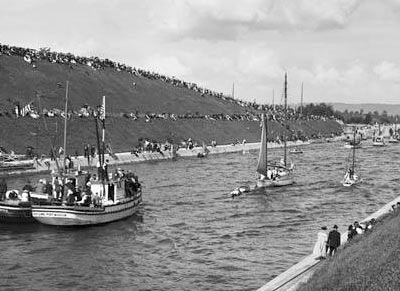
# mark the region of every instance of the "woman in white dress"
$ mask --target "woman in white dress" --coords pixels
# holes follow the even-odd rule
[[[317,242],[316,242],[313,250],[313,254],[316,258],[317,259],[321,259],[326,258],[326,245],[328,236],[327,233],[327,227],[323,226],[318,234]]]

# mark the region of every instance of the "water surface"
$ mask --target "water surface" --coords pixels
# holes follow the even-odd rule
[[[303,154],[292,156],[297,168],[296,184],[289,187],[257,191],[232,200],[227,194],[236,186],[254,182],[258,152],[213,155],[203,159],[193,158],[133,165],[128,167],[140,175],[143,186],[143,203],[138,214],[125,220],[101,226],[75,229],[58,228],[39,225],[0,225],[0,239],[1,281],[0,290],[236,290],[255,290],[311,253],[320,226],[339,225],[339,231],[344,232],[352,222],[365,218],[398,195],[400,145],[393,145],[382,148],[366,146],[356,152],[364,182],[356,188],[344,188],[340,183],[345,170],[345,162],[350,152],[340,143],[305,145]],[[8,181],[9,187],[21,187],[26,183],[27,177]],[[282,149],[276,149],[271,152],[272,157],[281,157]],[[40,177],[29,177],[33,182]]]

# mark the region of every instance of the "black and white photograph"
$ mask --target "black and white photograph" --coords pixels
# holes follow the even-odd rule
[[[400,291],[400,91],[400,0],[57,0],[0,0],[0,291],[31,290],[245,291]]]

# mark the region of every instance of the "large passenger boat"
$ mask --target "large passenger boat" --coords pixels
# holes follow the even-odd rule
[[[96,133],[99,151],[98,160],[97,174],[85,173],[78,171],[72,173],[64,172],[54,175],[52,178],[53,189],[60,188],[61,184],[63,189],[61,193],[56,195],[56,200],[50,205],[32,204],[32,217],[43,224],[58,226],[82,226],[102,224],[111,222],[126,218],[134,214],[142,200],[142,190],[137,176],[132,173],[125,173],[119,169],[114,174],[108,174],[108,164],[104,154],[105,150],[105,97],[103,96],[102,104],[95,115],[96,129]],[[98,121],[100,120],[102,124],[102,143],[100,144],[98,128]]]
[[[102,224],[111,222],[126,218],[134,214],[142,200],[142,193],[140,184],[137,177],[133,173],[129,173],[110,179],[92,180],[93,175],[76,173],[63,175],[63,180],[66,186],[68,195],[65,199],[61,199],[50,204],[36,204],[32,205],[32,217],[43,224],[59,226],[84,226]]]

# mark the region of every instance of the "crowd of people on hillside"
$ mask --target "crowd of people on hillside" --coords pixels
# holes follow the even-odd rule
[[[192,119],[218,121],[261,121],[261,113],[248,111],[244,113],[225,114],[221,113],[207,114],[193,113],[189,112],[184,114],[168,113],[143,112],[135,111],[136,112],[124,113],[107,113],[106,116],[116,118],[126,118],[134,121],[143,120],[146,122],[150,122],[156,120],[169,120],[174,121]],[[40,112],[32,103],[22,106],[18,103],[16,103],[13,112],[7,112],[7,110],[0,110],[0,116],[19,117],[28,117],[36,119],[41,117],[52,118],[60,117],[65,119],[65,114],[63,110],[56,108],[49,109],[45,108]],[[287,119],[288,121],[307,120],[320,120],[325,121],[329,118],[322,116],[302,116],[293,109],[288,107],[287,116],[281,106],[275,106],[275,109],[266,108],[266,113],[269,121],[275,121],[282,124]],[[97,109],[86,104],[76,110],[72,109],[68,111],[67,118],[87,118],[92,117],[97,114]]]
[[[50,48],[42,48],[38,50],[7,45],[5,44],[0,44],[0,55],[15,56],[19,56],[24,58],[24,60],[36,68],[39,60],[44,60],[53,63],[68,65],[72,68],[75,64],[86,65],[97,70],[109,68],[119,71],[124,71],[133,75],[147,78],[153,80],[160,80],[177,87],[186,88],[199,93],[203,96],[207,95],[221,98],[225,100],[237,101],[230,97],[225,96],[221,93],[205,88],[203,88],[194,83],[180,80],[174,77],[169,77],[161,74],[140,69],[107,59],[103,59],[96,57],[85,57],[79,56],[69,53],[60,53],[51,51]]]
[[[123,113],[112,113],[108,115],[121,116],[135,120],[144,117],[147,123],[154,119],[168,119],[172,120],[198,118],[212,120],[252,120],[257,121],[260,119],[259,114],[255,113],[247,112],[247,110],[256,110],[266,112],[270,115],[270,119],[280,122],[286,117],[290,120],[297,120],[301,119],[314,120],[322,120],[334,117],[328,116],[303,116],[297,110],[290,108],[285,112],[283,105],[261,105],[255,102],[244,101],[235,99],[218,92],[198,86],[197,84],[180,80],[174,77],[170,77],[133,67],[106,59],[101,59],[97,57],[86,57],[76,56],[70,53],[63,53],[53,52],[48,48],[42,48],[38,50],[0,44],[0,55],[13,56],[20,56],[28,63],[36,68],[39,60],[44,60],[53,63],[67,65],[72,68],[75,64],[85,65],[97,70],[109,68],[119,71],[124,71],[133,75],[153,80],[160,80],[178,87],[186,88],[201,94],[202,97],[206,95],[219,98],[246,108],[246,114],[207,114],[203,115],[188,113],[184,114],[164,113],[141,113],[137,112]],[[0,115],[17,116],[29,116],[33,118],[39,118],[41,115],[49,117],[61,116],[64,114],[62,110],[56,108],[50,109],[44,109],[40,112],[34,109],[32,104],[21,105],[16,104],[13,112],[1,111]],[[95,111],[90,106],[84,105],[80,109],[71,111],[67,114],[82,117],[90,117]]]

